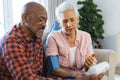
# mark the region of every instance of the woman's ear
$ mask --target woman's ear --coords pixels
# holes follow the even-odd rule
[[[78,24],[80,21],[80,16],[78,16],[77,18]]]
[[[60,27],[63,25],[61,23],[60,20],[56,20]]]

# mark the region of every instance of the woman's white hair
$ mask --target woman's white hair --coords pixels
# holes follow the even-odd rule
[[[76,16],[80,16],[79,15],[77,8],[73,5],[75,4],[68,2],[65,2],[61,3],[57,8],[56,6],[56,11],[55,12],[56,16],[58,19],[59,21],[60,19],[60,13],[62,13],[68,10],[73,10],[74,11]]]

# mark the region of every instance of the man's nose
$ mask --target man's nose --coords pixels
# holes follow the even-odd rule
[[[46,27],[44,26],[46,26],[46,21],[43,21],[42,26]]]
[[[37,23],[37,25],[46,27],[46,22],[44,21]]]

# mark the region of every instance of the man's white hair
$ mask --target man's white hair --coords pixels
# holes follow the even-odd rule
[[[65,2],[61,3],[57,8],[56,6],[56,11],[55,12],[56,16],[58,19],[59,21],[60,19],[60,13],[62,13],[68,10],[73,10],[74,11],[76,16],[80,16],[79,15],[77,8],[73,5],[75,4],[68,2]]]

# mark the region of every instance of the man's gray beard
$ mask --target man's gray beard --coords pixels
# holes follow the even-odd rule
[[[38,32],[37,31],[36,36],[38,38],[42,38],[41,34],[40,36]]]

